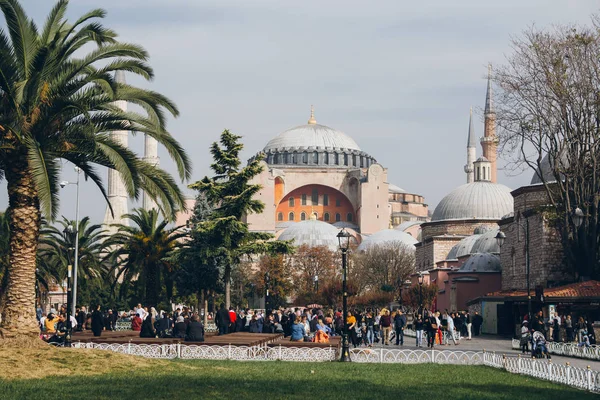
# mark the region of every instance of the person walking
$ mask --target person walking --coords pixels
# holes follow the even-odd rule
[[[427,314],[425,321],[425,326],[427,333],[427,347],[434,348],[435,340],[439,327],[436,316],[432,314]]]
[[[91,320],[92,318],[91,325],[91,329],[93,333],[94,336],[97,337],[101,336],[102,330],[104,330],[104,319],[102,314],[100,310],[100,305],[98,304],[95,309],[92,313]]]
[[[446,312],[445,315],[447,322],[446,338],[444,341],[446,345],[449,345],[450,338],[456,346],[458,344],[456,340],[455,324],[454,322],[455,314],[448,315]]]
[[[419,313],[417,316],[416,314],[414,321],[416,336],[416,346],[418,347],[422,347],[424,322],[421,315]]]
[[[391,318],[389,310],[385,309],[384,308],[381,312],[380,324],[382,332],[383,338],[382,336],[382,341],[384,345],[389,345],[389,339],[391,328]]]
[[[225,308],[225,304],[223,303],[222,303],[218,312],[217,311],[216,319],[216,323],[219,330],[219,335],[224,335],[228,333],[230,322],[230,316],[229,311]]]
[[[528,353],[529,352],[528,345],[530,338],[530,334],[528,325],[528,321],[524,320],[522,323],[521,330],[520,347],[521,345],[522,354]]]
[[[566,339],[568,343],[572,342],[573,340],[573,323],[570,313],[566,318],[564,322],[565,329],[566,333]]]
[[[470,313],[467,311],[465,315],[465,319],[467,332],[467,340],[471,340],[472,338],[472,321]]]
[[[398,311],[394,319],[394,325],[396,336],[396,345],[403,345],[404,339],[404,330],[406,326],[406,316],[404,315],[402,310],[398,310]]]

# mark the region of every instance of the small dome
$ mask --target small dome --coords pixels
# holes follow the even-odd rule
[[[503,185],[486,181],[477,181],[460,186],[444,197],[435,209],[433,214],[432,221],[456,220],[469,219],[500,220],[503,215],[505,215],[513,210],[513,198],[508,187]]]
[[[337,236],[339,229],[328,223],[316,220],[309,220],[296,223],[284,230],[277,239],[281,241],[290,240],[294,240],[293,245],[296,246],[307,245],[311,247],[322,246],[326,246],[333,251],[337,251],[339,246]]]
[[[500,259],[498,255],[486,253],[482,254],[480,253],[476,253],[471,256],[461,267],[457,272],[501,272],[501,268]]]
[[[299,126],[285,131],[269,141],[262,151],[266,152],[293,148],[302,149],[315,148],[343,149],[361,151],[356,142],[349,136],[342,132],[326,126],[314,123]]]
[[[495,238],[498,232],[499,232],[499,228],[496,228],[489,231],[479,236],[479,237],[475,242],[471,250],[471,254],[478,253],[485,253],[500,254],[500,248]]]
[[[489,226],[485,225],[481,225],[476,228],[475,229],[473,233],[476,235],[480,235],[485,233],[493,229]]]
[[[490,162],[486,157],[482,156],[478,158],[475,162]]]
[[[472,254],[472,248],[476,241],[480,238],[481,234],[477,234],[464,238],[451,249],[446,258],[446,261],[456,260],[464,256]]]
[[[424,222],[422,221],[406,221],[393,228],[400,231],[405,231],[410,228],[416,225],[420,225]]]
[[[375,233],[365,238],[359,246],[357,251],[365,251],[369,248],[376,245],[380,245],[386,243],[396,242],[400,242],[407,245],[414,250],[414,245],[419,242],[415,238],[408,234],[404,232],[394,229],[386,229]]]

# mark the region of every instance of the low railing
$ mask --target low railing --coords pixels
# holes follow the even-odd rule
[[[485,352],[483,355],[483,363],[487,366],[504,369],[508,372],[531,376],[537,378],[563,384],[593,392],[600,393],[600,372],[592,371],[589,366],[585,368],[572,367],[569,363],[562,365],[552,363],[551,360],[540,360],[521,357],[509,357],[493,353]]]
[[[505,370],[512,373],[516,373],[554,382],[593,392],[600,393],[600,373],[589,369],[573,367],[568,363],[564,365],[553,364],[550,360],[540,360],[521,357],[511,357],[483,351],[409,350],[378,348],[358,348],[350,350],[351,361],[358,363],[398,363],[407,364],[430,363],[458,365],[484,365]],[[191,359],[257,361],[295,361],[316,362],[335,361],[340,357],[339,349],[335,347],[321,348],[277,346],[273,347],[255,346],[214,345],[158,344],[127,344],[89,343],[75,342],[73,348],[99,349],[151,358],[168,359]]]
[[[553,342],[547,342],[546,346],[550,354],[573,357],[594,360],[600,360],[600,346],[594,345],[588,347],[584,346],[579,346],[573,343]],[[519,339],[512,339],[512,348],[517,350],[521,348]]]

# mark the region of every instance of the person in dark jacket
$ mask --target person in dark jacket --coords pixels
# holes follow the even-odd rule
[[[157,321],[156,324],[156,328],[158,337],[163,338],[168,336],[172,327],[172,321],[170,317],[170,315],[163,311],[162,318]]]
[[[400,309],[395,316],[394,319],[394,325],[396,336],[396,345],[403,345],[404,339],[404,330],[406,326],[407,320],[406,322],[406,317]]]
[[[104,320],[104,326],[105,330],[114,331],[115,323],[114,315],[111,309],[109,309],[107,314],[105,315]]]
[[[180,315],[181,316],[178,316],[175,325],[174,323],[173,336],[175,338],[185,338],[186,334],[187,326],[185,322],[184,321],[184,317]]]
[[[104,319],[102,314],[100,310],[100,305],[97,305],[91,316],[91,329],[93,333],[93,335],[97,337],[101,336],[101,333],[104,328]]]
[[[223,335],[228,333],[228,329],[231,322],[230,320],[229,311],[225,308],[225,304],[223,303],[222,303],[218,312],[217,311],[216,319],[216,323],[219,330],[219,335]]]
[[[185,341],[202,342],[204,341],[204,328],[203,324],[199,320],[198,315],[193,315],[190,322],[187,327]]]
[[[140,337],[145,338],[154,338],[156,337],[156,333],[153,326],[152,319],[152,315],[149,313],[144,320],[142,324],[140,333]]]

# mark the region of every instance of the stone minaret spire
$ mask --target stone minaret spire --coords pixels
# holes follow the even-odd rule
[[[108,199],[113,211],[112,215],[109,207],[107,207],[103,223],[105,228],[111,233],[115,233],[118,229],[110,225],[120,223],[128,226],[128,220],[121,217],[128,212],[128,195],[120,175],[116,170],[108,169]],[[109,134],[111,138],[125,147],[128,147],[128,131],[114,131]],[[124,71],[117,71],[115,74],[115,81],[122,84],[126,83]],[[127,101],[120,100],[115,102],[115,105],[123,111],[127,111]]]
[[[481,140],[481,143],[483,151],[483,156],[490,162],[491,168],[491,173],[490,182],[497,183],[497,148],[496,125],[496,118],[493,106],[491,75],[492,68],[491,64],[488,64],[488,77],[486,98],[484,114],[484,136]]]
[[[152,165],[157,166],[160,164],[160,160],[158,156],[158,145],[156,139],[146,134],[144,142],[144,161]],[[142,205],[145,210],[150,210],[154,208],[158,209],[156,204],[153,199],[144,192]]]
[[[472,183],[474,180],[474,163],[476,159],[476,150],[477,142],[474,131],[472,116],[472,107],[470,111],[469,125],[467,147],[467,162],[464,168],[464,170],[467,175],[467,183]]]

